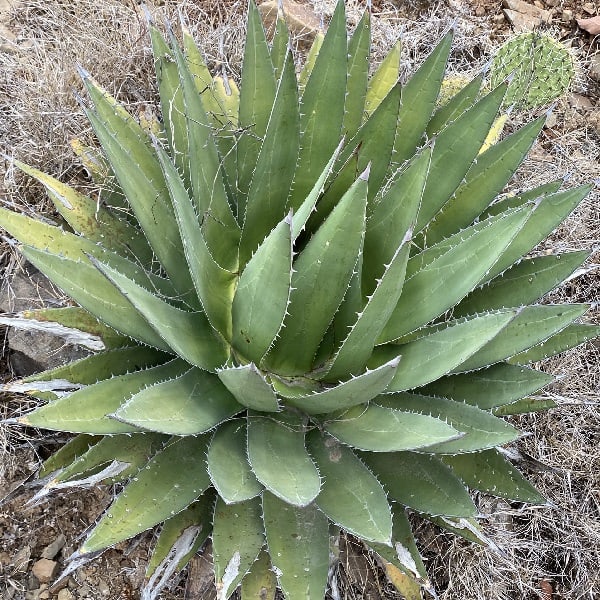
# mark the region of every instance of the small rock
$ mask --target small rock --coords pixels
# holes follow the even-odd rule
[[[97,581],[97,585],[96,586],[101,595],[107,597],[110,595],[110,589],[106,582],[102,579],[99,578]]]
[[[51,595],[49,591],[47,590],[43,590],[45,591],[40,592],[39,597],[38,595],[39,600],[46,600],[50,599]]]
[[[64,546],[66,542],[66,537],[61,533],[52,543],[45,547],[41,553],[41,558],[54,559],[57,554]]]
[[[595,6],[591,3],[584,3],[582,7],[583,11],[590,15],[594,15],[596,12]]]
[[[583,95],[576,93],[572,93],[569,97],[569,102],[574,108],[587,110],[593,108],[593,104],[589,98]]]
[[[44,558],[37,560],[33,566],[32,571],[36,578],[42,583],[48,583],[54,576],[58,568],[58,562]]]
[[[545,129],[551,129],[557,125],[558,119],[557,115],[554,111],[550,111],[548,115],[544,124]]]
[[[560,4],[560,0],[545,0],[545,4],[550,7],[556,7]]]
[[[503,6],[507,9],[515,11],[526,15],[530,15],[537,18],[542,22],[549,22],[550,18],[548,11],[528,3],[523,0],[503,0]]]
[[[529,31],[534,29],[541,24],[541,20],[535,16],[522,13],[508,9],[504,9],[503,11],[506,18],[516,31]]]
[[[543,9],[544,7],[544,5],[538,0],[534,0],[534,6],[536,6],[538,8]]]
[[[74,600],[74,597],[72,593],[69,589],[65,588],[61,590],[60,590],[58,594],[58,600]]]
[[[475,14],[477,17],[481,17],[485,16],[486,12],[485,8],[481,6],[477,6],[477,7],[475,10]]]
[[[498,14],[493,16],[493,22],[499,25],[505,22],[505,18],[504,14]]]
[[[573,19],[573,11],[568,9],[564,9],[562,12],[561,17],[561,21],[566,23],[570,23]]]

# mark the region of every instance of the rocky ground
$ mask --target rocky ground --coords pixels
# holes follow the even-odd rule
[[[528,507],[478,496],[482,514],[496,513],[484,521],[487,533],[503,552],[476,547],[427,527],[421,531],[421,544],[440,597],[445,600],[575,600],[600,598],[600,443],[598,345],[590,344],[542,367],[563,377],[546,392],[561,405],[546,415],[517,419],[519,428],[532,433],[517,446],[526,458],[520,465],[552,503],[553,507]],[[139,7],[133,0],[0,0],[0,137],[1,151],[84,187],[90,185],[69,146],[70,138],[92,139],[72,92],[81,90],[73,66],[79,61],[136,111],[149,109],[154,100],[148,42]],[[512,187],[529,187],[570,173],[574,184],[600,177],[600,58],[597,34],[599,3],[576,0],[436,0],[432,2],[373,0],[375,54],[380,56],[401,34],[404,40],[405,75],[413,71],[439,37],[453,22],[457,32],[450,72],[469,75],[482,68],[502,41],[518,29],[550,31],[571,48],[578,62],[578,77],[567,95],[559,101],[530,158],[517,175]],[[116,490],[106,488],[64,493],[35,506],[25,504],[34,492],[27,486],[40,463],[64,441],[63,437],[3,426],[0,430],[0,598],[8,600],[138,599],[153,533],[146,533],[59,578],[85,533],[110,502]],[[244,0],[167,0],[148,3],[150,11],[174,19],[179,9],[207,50],[208,58],[236,76],[239,72]],[[585,271],[555,294],[561,300],[598,302],[600,237],[600,198],[596,191],[546,244],[555,249],[589,248],[594,250]],[[3,331],[4,349],[0,363],[0,377],[5,380],[65,361],[84,350],[47,335]],[[61,294],[20,262],[7,242],[0,245],[0,262],[4,273],[0,298],[0,314],[40,304],[61,304]],[[350,539],[342,550],[338,576],[341,598],[399,598],[370,559]],[[209,548],[162,595],[163,600],[212,599]],[[40,190],[22,178],[5,161],[0,202],[30,213],[49,211]],[[300,43],[331,14],[334,0],[313,0],[298,8]],[[7,395],[0,400],[0,417],[13,416],[29,408],[31,400]],[[356,21],[365,2],[348,2],[350,19]],[[522,117],[513,115],[511,127]]]

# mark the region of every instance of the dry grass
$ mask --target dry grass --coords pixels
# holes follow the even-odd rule
[[[539,599],[539,580],[549,579],[562,600],[600,598],[600,425],[599,346],[591,344],[544,364],[543,368],[562,377],[545,392],[558,399],[560,407],[545,414],[516,418],[518,427],[531,433],[519,442],[519,448],[553,469],[541,471],[523,467],[530,478],[552,502],[552,508],[531,507],[482,497],[477,498],[483,514],[495,513],[484,521],[485,531],[505,553],[500,555],[425,526],[421,528],[423,548],[432,575],[443,600]],[[75,136],[91,143],[92,135],[74,95],[83,92],[74,66],[79,62],[135,113],[156,102],[151,56],[143,15],[134,0],[30,0],[13,10],[9,24],[19,39],[12,53],[0,52],[0,136],[3,152],[83,187],[91,185],[70,150],[69,141]],[[492,46],[501,43],[490,41],[487,22],[469,16],[469,10],[458,3],[405,4],[403,16],[392,4],[384,2],[373,24],[375,56],[381,58],[400,35],[403,39],[404,77],[413,70],[452,23],[457,32],[449,73],[470,74],[480,69],[489,58]],[[599,138],[583,117],[564,100],[557,107],[558,122],[551,133],[547,130],[511,185],[512,189],[527,188],[572,173],[569,185],[598,178]],[[210,64],[238,76],[244,30],[245,0],[167,0],[149,8],[160,23],[163,14],[173,21],[180,15],[203,46]],[[539,250],[593,249],[589,264],[600,263],[600,199],[597,189]],[[339,590],[343,598],[394,597],[371,561],[349,558],[338,569]],[[32,213],[49,210],[38,188],[5,166],[2,201]],[[19,468],[14,456],[34,456],[22,431],[0,428],[0,484]],[[572,281],[550,297],[554,300],[599,302],[599,275],[593,271]],[[316,11],[326,19],[334,7],[333,0],[314,0]],[[347,3],[351,22],[357,23],[363,2],[352,0]],[[0,418],[20,409],[18,404],[0,404]],[[582,75],[577,84],[583,93],[589,83]],[[7,266],[6,246],[1,263]]]

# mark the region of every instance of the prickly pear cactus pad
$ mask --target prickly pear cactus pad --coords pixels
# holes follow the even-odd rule
[[[522,109],[530,109],[546,105],[559,97],[566,92],[575,76],[575,65],[573,56],[566,47],[550,35],[536,32],[529,32],[519,34],[505,43],[493,57],[490,72],[491,85],[495,86],[510,77],[510,83],[504,101],[505,106],[515,105]]]
[[[349,38],[343,2],[339,2],[327,32],[298,76],[283,19],[268,43],[255,4],[248,5],[247,39],[240,82],[213,78],[191,36],[184,30],[181,43],[150,25],[162,120],[142,124],[81,69],[88,99],[85,109],[101,149],[77,149],[96,179],[104,185],[99,202],[18,161],[16,166],[43,184],[61,216],[61,227],[0,208],[0,225],[20,243],[20,253],[74,300],[73,307],[30,311],[2,319],[14,325],[77,332],[101,349],[86,359],[8,385],[44,400],[16,423],[77,434],[41,466],[41,496],[64,487],[117,482],[122,490],[74,555],[81,560],[158,525],[161,531],[148,567],[146,598],[155,598],[166,579],[211,538],[218,598],[227,598],[241,585],[241,598],[273,598],[278,586],[288,600],[320,600],[327,589],[331,542],[342,529],[370,546],[390,574],[401,572],[414,587],[431,587],[406,514],[419,515],[470,539],[482,541],[469,489],[523,502],[546,502],[498,450],[521,435],[503,416],[547,408],[531,395],[553,380],[531,364],[599,335],[600,328],[581,321],[589,305],[539,302],[584,263],[587,251],[537,256],[531,251],[569,215],[590,190],[590,185],[565,189],[556,181],[511,197],[500,195],[544,126],[540,117],[498,142],[484,145],[508,91],[504,83],[484,92],[480,75],[440,106],[438,96],[453,38],[449,32],[408,82],[400,84],[397,46],[369,77],[370,15],[366,13]]]

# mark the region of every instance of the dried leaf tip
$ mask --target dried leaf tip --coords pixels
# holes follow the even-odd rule
[[[367,166],[363,172],[359,175],[359,179],[364,181],[368,181],[370,173],[371,166],[371,162],[369,162]]]

